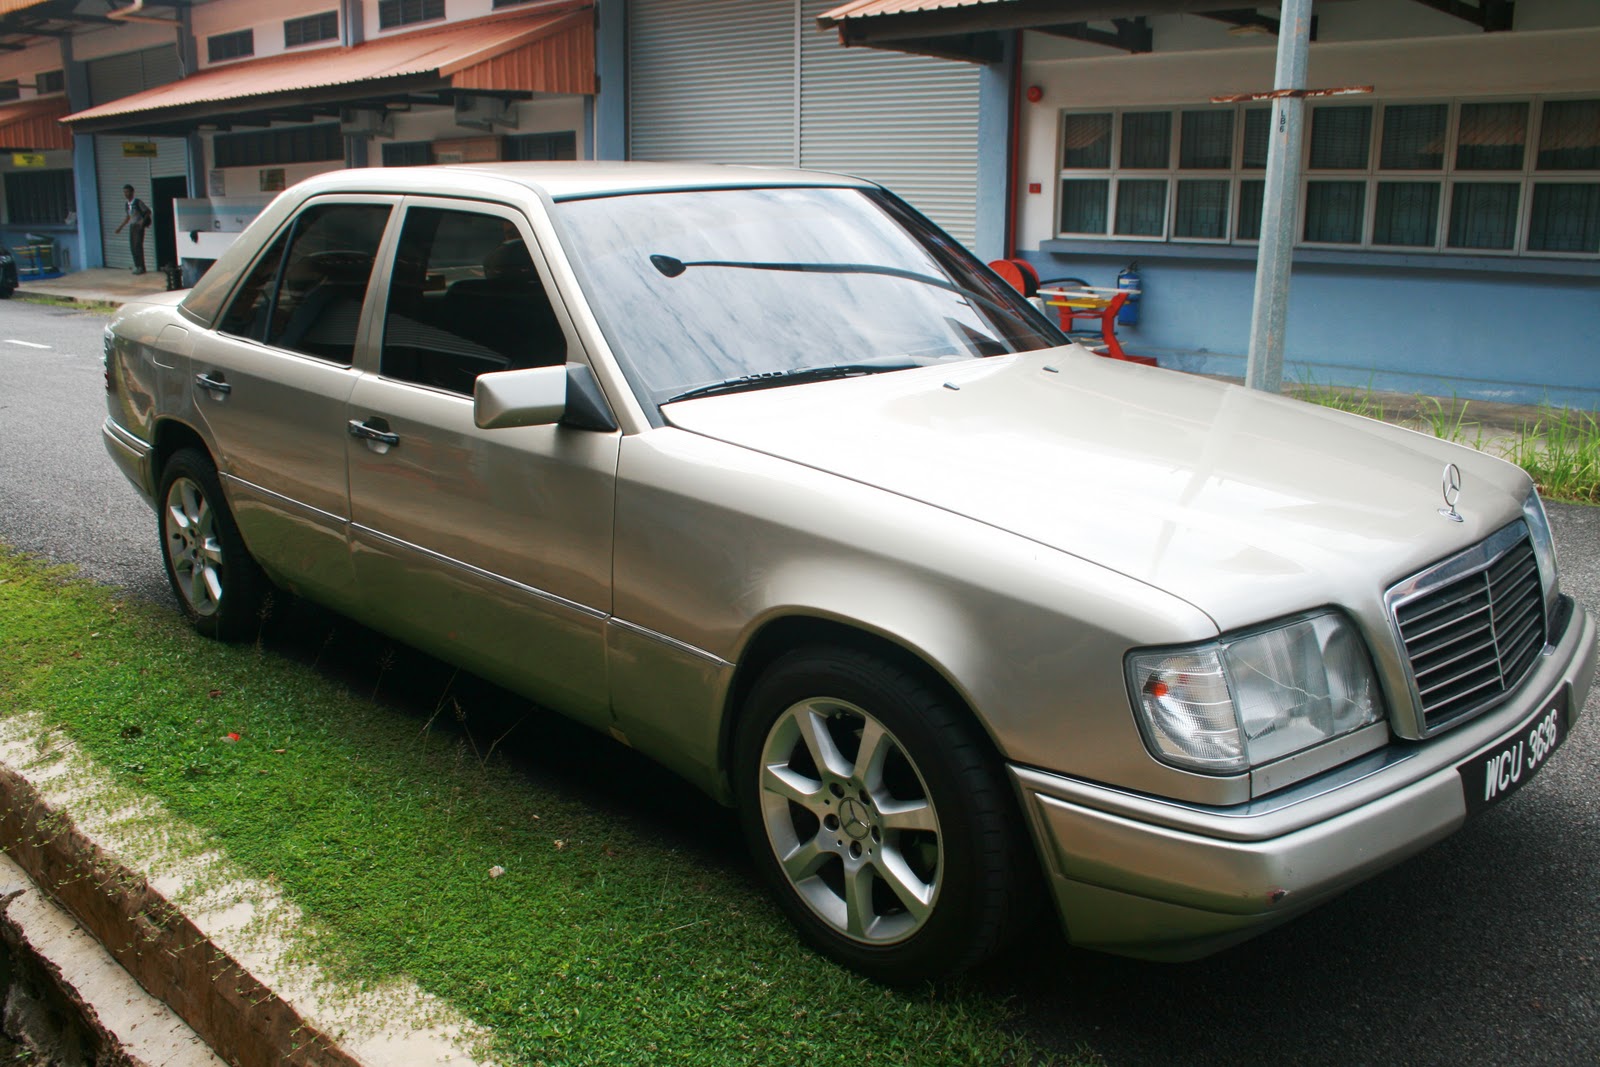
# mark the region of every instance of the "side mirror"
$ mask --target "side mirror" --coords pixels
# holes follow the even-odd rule
[[[565,413],[567,394],[567,371],[563,365],[480,374],[474,384],[474,421],[479,428],[486,429],[547,425],[559,422]]]
[[[618,425],[590,367],[580,362],[561,365],[479,374],[474,387],[474,421],[479,428],[486,429],[560,424],[578,429],[614,432]]]

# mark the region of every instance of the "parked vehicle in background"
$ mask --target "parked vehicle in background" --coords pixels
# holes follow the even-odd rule
[[[971,256],[891,194],[867,182],[801,172],[637,164],[529,164],[334,172],[297,185],[268,208],[193,291],[125,307],[107,330],[108,450],[157,511],[160,541],[178,603],[199,630],[225,639],[253,635],[258,600],[273,582],[536,699],[647,753],[739,811],[757,863],[806,939],[839,961],[892,983],[946,974],[983,959],[1037,918],[1025,904],[1046,887],[1074,943],[1151,958],[1191,959],[1282,922],[1444,836],[1542,769],[1579,715],[1596,666],[1596,620],[1562,593],[1545,513],[1527,476],[1513,466],[1428,437],[1198,378],[1103,360],[1075,345]]]
[[[15,258],[9,248],[0,243],[0,299],[9,298],[15,291],[19,284],[19,276]]]

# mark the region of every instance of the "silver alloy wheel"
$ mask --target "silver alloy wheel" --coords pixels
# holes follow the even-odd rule
[[[215,513],[199,484],[188,477],[178,477],[170,484],[164,504],[163,521],[165,542],[176,585],[190,608],[199,616],[210,616],[216,613],[223,593],[221,578],[222,553],[215,526]]]
[[[898,740],[875,717],[851,703],[815,697],[792,705],[779,715],[768,732],[762,754],[759,785],[761,812],[768,840],[791,886],[818,917],[844,936],[868,945],[893,944],[914,935],[932,915],[943,872],[943,841],[936,812],[921,773]]]

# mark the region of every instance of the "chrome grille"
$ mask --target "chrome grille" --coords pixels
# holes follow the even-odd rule
[[[1439,565],[1399,588],[1410,589],[1403,599],[1391,599],[1394,620],[1403,644],[1425,731],[1430,732],[1495,703],[1525,677],[1546,642],[1545,602],[1535,555],[1525,524],[1518,522],[1467,553]]]

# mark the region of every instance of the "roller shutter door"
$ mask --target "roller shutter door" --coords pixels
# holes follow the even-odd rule
[[[835,34],[816,31],[816,16],[839,5],[829,0],[805,0],[802,6],[800,105],[800,162],[803,167],[856,174],[881,183],[898,193],[969,247],[975,237],[978,140],[978,68],[973,64],[839,45]]]
[[[134,186],[136,196],[151,206],[151,179],[159,177],[182,177],[187,175],[187,145],[183,138],[144,137],[131,135],[97,135],[95,139],[99,202],[101,214],[104,266],[131,268],[133,263],[128,229],[119,234],[112,233],[124,218],[125,210],[122,188],[125,184]],[[145,262],[148,269],[156,269],[153,227],[145,233]],[[155,144],[156,156],[126,155],[124,144]]]
[[[187,146],[184,139],[111,134],[95,136],[96,168],[102,227],[102,253],[107,267],[132,268],[133,260],[126,228],[120,235],[112,233],[125,216],[122,185],[133,185],[136,196],[151,205],[151,178],[187,175]],[[168,45],[88,61],[87,66],[91,100],[97,105],[177,80],[182,74],[176,47]],[[151,269],[156,268],[153,232],[145,232],[145,263]],[[154,144],[155,155],[127,154],[125,144]]]
[[[629,82],[630,158],[657,161],[699,161],[792,167],[796,163],[795,98],[795,4],[790,0],[635,0],[629,3]]]
[[[837,4],[824,0],[634,0],[629,5],[629,158],[801,166],[858,175],[887,184],[966,244],[973,240],[976,216],[978,71],[968,64],[839,46],[834,35],[816,29],[815,16]]]

